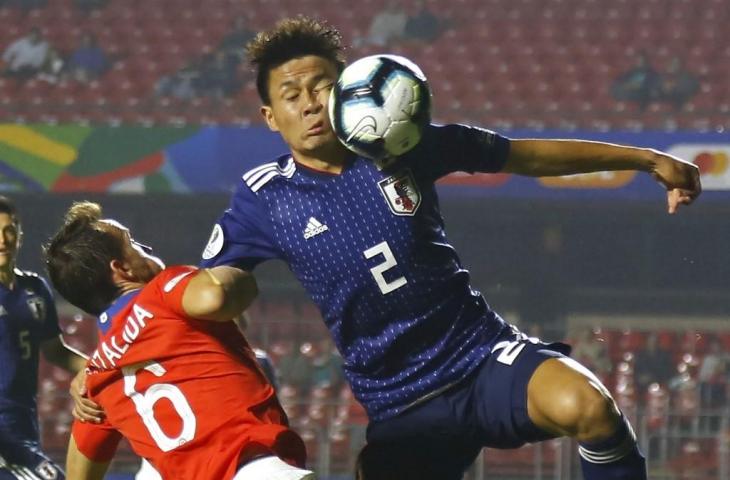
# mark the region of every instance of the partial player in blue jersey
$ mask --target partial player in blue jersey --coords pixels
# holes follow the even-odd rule
[[[62,339],[53,297],[45,280],[33,272],[23,271],[16,268],[16,259],[22,236],[21,224],[13,202],[6,197],[0,196],[0,480],[18,479],[29,480],[48,480],[64,478],[63,470],[41,451],[36,400],[38,376],[39,351],[42,351],[46,360],[73,373],[77,373],[85,368],[86,358],[65,344]]]
[[[646,465],[631,427],[597,377],[569,357],[568,345],[546,344],[522,334],[493,311],[479,292],[470,287],[469,276],[447,239],[434,183],[451,172],[504,172],[532,176],[562,175],[607,170],[643,170],[667,188],[669,212],[692,202],[701,192],[697,167],[655,150],[576,140],[511,140],[485,129],[459,125],[429,126],[417,148],[385,166],[353,155],[338,142],[329,124],[327,99],[344,62],[339,33],[330,26],[305,17],[282,20],[272,30],[260,33],[248,46],[248,55],[258,69],[257,84],[263,117],[272,131],[279,131],[291,151],[244,172],[229,206],[215,226],[203,254],[203,266],[234,265],[246,271],[271,258],[285,261],[318,306],[343,358],[345,374],[356,396],[369,414],[368,447],[359,464],[361,479],[385,478],[378,466],[399,464],[404,478],[459,479],[483,447],[514,448],[526,443],[562,436],[577,438],[585,477],[592,479],[646,479]]]

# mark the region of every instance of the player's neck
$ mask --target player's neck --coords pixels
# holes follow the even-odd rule
[[[127,281],[123,281],[118,283],[119,289],[119,293],[118,298],[128,293],[133,291],[138,290],[144,287],[145,283]]]
[[[14,265],[9,265],[5,267],[0,267],[0,283],[8,289],[12,289],[15,283],[16,276],[14,270]]]
[[[349,159],[352,155],[349,151],[339,145],[331,149],[317,151],[314,155],[301,152],[291,152],[296,162],[314,170],[335,174],[340,174],[344,169]]]

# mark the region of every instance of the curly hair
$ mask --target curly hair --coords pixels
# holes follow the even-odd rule
[[[268,88],[269,75],[271,70],[293,59],[309,55],[319,56],[331,61],[337,66],[338,72],[343,71],[345,64],[345,57],[341,34],[337,29],[323,21],[300,15],[296,17],[281,20],[270,30],[260,32],[247,44],[246,49],[250,63],[257,71],[257,77],[256,82],[258,94],[265,105],[270,105],[271,100]]]

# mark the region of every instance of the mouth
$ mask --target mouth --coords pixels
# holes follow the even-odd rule
[[[317,136],[323,134],[325,131],[325,125],[324,121],[318,121],[310,127],[308,128],[307,132],[308,136]]]

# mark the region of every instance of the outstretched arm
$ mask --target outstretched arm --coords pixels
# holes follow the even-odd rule
[[[602,171],[635,170],[647,172],[667,189],[669,213],[675,213],[679,205],[689,205],[701,192],[699,170],[695,165],[665,153],[652,149],[623,146],[608,143],[577,140],[549,140],[527,139],[525,140],[511,140],[510,155],[503,171],[528,176],[555,176]]]
[[[217,321],[230,321],[246,309],[255,298],[258,293],[257,285],[252,274],[234,267],[226,266],[218,266],[213,268],[199,270],[186,286],[182,301],[182,306],[186,314],[193,318]]]

